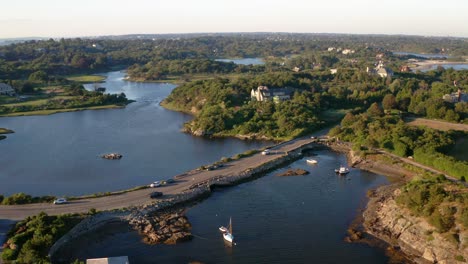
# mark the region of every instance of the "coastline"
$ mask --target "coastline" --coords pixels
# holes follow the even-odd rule
[[[349,163],[354,167],[380,174],[389,177],[390,183],[369,191],[367,195],[367,203],[348,230],[348,236],[345,241],[361,243],[382,248],[387,256],[395,263],[416,263],[420,264],[431,263],[457,263],[457,258],[468,259],[468,252],[461,246],[455,246],[442,234],[434,232],[434,228],[426,219],[412,214],[408,209],[396,203],[396,198],[401,193],[400,188],[410,180],[417,175],[412,165],[383,153],[375,154],[383,156],[384,160],[380,161],[368,155],[364,159],[358,155],[346,144],[333,144],[329,146],[334,150],[347,153]],[[464,239],[460,237],[461,245]]]
[[[455,61],[453,62],[445,60],[426,60],[424,61],[419,61],[413,64],[417,65],[415,66],[410,68],[415,71],[418,70],[426,70],[431,68],[432,66],[437,65],[445,65],[449,64],[458,65],[468,65],[468,62],[466,61]]]
[[[136,230],[143,223],[148,222],[148,218],[165,210],[189,206],[189,205],[205,199],[210,196],[214,189],[220,187],[233,186],[247,181],[251,181],[278,167],[282,167],[298,158],[302,157],[302,152],[307,149],[313,147],[324,147],[325,144],[314,144],[303,143],[285,155],[272,155],[270,160],[256,167],[250,168],[239,173],[223,176],[225,177],[213,177],[209,178],[205,181],[194,184],[181,192],[170,195],[165,199],[137,206],[103,212],[84,220],[74,228],[66,235],[58,240],[51,249],[49,254],[56,260],[65,257],[61,254],[72,248],[75,242],[82,241],[84,235],[91,233],[100,232],[106,233],[105,231],[109,224],[115,224],[120,223]],[[397,182],[401,182],[411,176],[411,172],[404,169],[400,166],[394,166],[395,163],[385,165],[385,163],[377,160],[361,158],[352,151],[348,144],[327,143],[327,147],[333,150],[347,153],[349,165],[395,178]],[[393,247],[383,247],[399,258],[407,258],[405,254],[397,250],[398,245],[394,244],[389,244]],[[183,180],[193,176],[190,172],[174,177],[177,179]],[[360,225],[365,226],[369,219],[365,214],[362,218],[360,213],[356,216],[363,219]],[[379,234],[375,233],[375,237],[380,241],[386,241]],[[369,209],[369,205],[373,201],[371,196],[366,207],[367,212]],[[372,246],[381,246],[381,243],[367,243]],[[407,172],[403,178],[400,173],[403,171]],[[390,171],[389,168],[394,168],[394,171]],[[366,228],[365,232],[371,234]]]
[[[128,103],[124,105],[115,105],[117,104],[107,105],[97,106],[83,107],[64,109],[43,110],[24,112],[20,112],[4,114],[0,115],[0,119],[2,117],[7,117],[28,116],[50,115],[59,113],[72,112],[91,110],[117,109],[124,108],[126,108],[125,107]],[[130,103],[134,101],[129,102]]]

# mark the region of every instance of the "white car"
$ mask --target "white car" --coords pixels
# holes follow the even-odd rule
[[[152,183],[148,186],[152,188],[153,188],[161,186],[161,182],[160,181],[156,181]]]
[[[269,155],[270,153],[271,152],[267,149],[263,151],[260,153],[263,155]]]
[[[55,204],[66,204],[68,201],[64,198],[59,198],[55,200],[52,202]]]

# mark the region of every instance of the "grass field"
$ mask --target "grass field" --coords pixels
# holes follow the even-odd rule
[[[52,99],[56,100],[65,99],[72,99],[77,96],[57,96],[51,97],[37,96],[39,97],[30,98],[32,99],[26,101],[15,103],[3,104],[6,106],[37,106],[45,104],[50,100]]]
[[[97,75],[80,75],[78,76],[73,76],[67,77],[67,80],[83,83],[90,83],[99,82],[103,82],[106,78],[105,76]]]

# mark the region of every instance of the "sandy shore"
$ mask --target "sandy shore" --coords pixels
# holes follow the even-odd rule
[[[412,70],[421,70],[430,69],[432,66],[437,65],[445,65],[449,64],[458,65],[468,65],[468,61],[455,61],[455,62],[444,60],[427,60],[423,61],[419,61],[413,64],[417,65],[415,67],[411,67]]]

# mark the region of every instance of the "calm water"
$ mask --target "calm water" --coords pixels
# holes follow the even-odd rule
[[[419,57],[423,58],[432,59],[440,58],[439,59],[443,58],[447,58],[451,56],[449,56],[444,54],[423,54],[407,52],[393,52],[393,54],[398,55],[410,55]]]
[[[146,184],[155,180],[164,179],[186,171],[250,149],[258,148],[271,143],[265,142],[243,141],[234,139],[212,140],[194,137],[180,132],[183,123],[191,119],[190,116],[164,109],[159,104],[172,90],[175,86],[171,84],[143,83],[134,83],[122,81],[124,73],[118,72],[107,73],[107,82],[99,86],[105,86],[110,93],[124,92],[128,98],[138,101],[122,109],[116,109],[55,114],[48,116],[33,116],[0,118],[0,127],[12,128],[16,133],[8,135],[7,139],[0,141],[0,194],[9,195],[19,192],[23,192],[33,195],[77,195],[119,190]],[[118,152],[124,155],[121,160],[106,160],[99,157],[101,153]]]
[[[241,59],[216,59],[216,61],[229,62],[234,62],[235,64],[250,65],[248,64],[257,65],[262,65],[266,63],[260,58],[243,58]]]
[[[96,257],[128,255],[131,263],[187,263],[194,260],[206,263],[356,263],[364,264],[386,263],[388,259],[384,255],[382,250],[358,244],[350,244],[343,241],[347,228],[365,203],[365,191],[387,182],[384,177],[355,169],[346,177],[337,176],[333,171],[335,167],[346,162],[344,156],[330,151],[318,151],[315,158],[319,163],[315,166],[306,165],[305,158],[289,165],[293,168],[301,168],[311,171],[310,175],[291,177],[279,177],[274,175],[286,168],[275,171],[262,178],[235,187],[219,190],[206,200],[192,207],[186,214],[192,224],[195,237],[192,241],[173,246],[159,245],[145,245],[135,232],[121,233],[76,249],[75,257],[83,259]],[[237,245],[231,248],[225,246],[222,237],[217,228],[221,225],[226,225],[232,215],[233,231]]]

